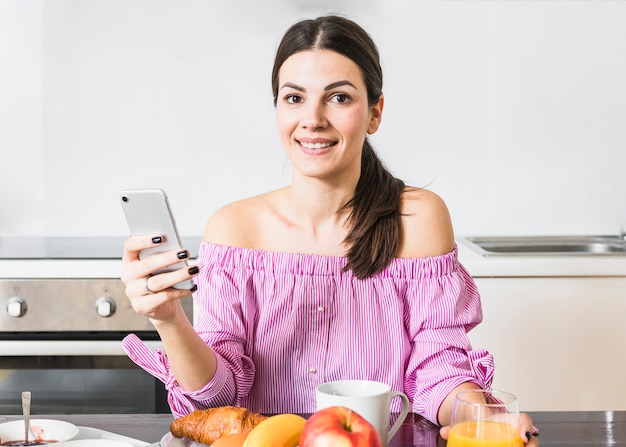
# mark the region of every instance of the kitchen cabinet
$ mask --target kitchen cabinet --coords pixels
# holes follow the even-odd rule
[[[496,371],[492,387],[518,394],[521,409],[525,411],[580,410],[626,410],[626,390],[623,385],[626,374],[626,269],[625,276],[547,276],[537,277],[515,276],[474,276],[482,297],[484,322],[468,334],[474,348],[485,348],[494,355]],[[483,264],[480,269],[483,273],[488,270]],[[523,270],[513,269],[520,275]]]

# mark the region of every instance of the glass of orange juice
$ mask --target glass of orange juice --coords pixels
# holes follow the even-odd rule
[[[458,393],[455,400],[450,430],[446,447],[476,447],[480,446],[497,447],[522,447],[524,444],[520,436],[519,417],[519,412],[516,395],[494,390],[471,390]]]

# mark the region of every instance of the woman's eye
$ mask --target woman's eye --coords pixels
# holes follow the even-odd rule
[[[289,104],[298,104],[302,102],[302,98],[298,95],[293,94],[289,94],[285,96],[284,100]]]
[[[338,103],[347,103],[351,101],[351,97],[347,94],[341,93],[336,93],[338,94],[334,94],[331,98],[332,101]]]

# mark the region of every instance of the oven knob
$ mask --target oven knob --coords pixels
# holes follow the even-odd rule
[[[7,312],[10,317],[14,318],[18,318],[23,316],[27,312],[28,306],[25,300],[17,296],[9,298],[7,305]]]
[[[105,318],[112,316],[116,310],[116,305],[115,301],[108,297],[100,297],[96,302],[96,311],[99,316]]]

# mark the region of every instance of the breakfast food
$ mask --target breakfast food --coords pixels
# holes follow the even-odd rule
[[[170,430],[173,436],[180,438],[186,438],[193,441],[208,445],[213,443],[223,435],[235,433],[249,433],[254,427],[267,418],[266,416],[250,411],[245,408],[233,406],[224,406],[202,410],[196,410],[189,414],[183,417],[175,419],[170,426]]]
[[[258,424],[247,436],[242,447],[294,447],[298,446],[301,433],[307,420],[297,414],[279,414],[271,416]]]

